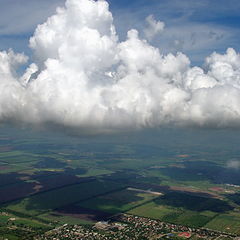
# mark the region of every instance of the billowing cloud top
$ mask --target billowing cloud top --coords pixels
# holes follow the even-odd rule
[[[123,42],[119,42],[113,23],[113,18],[106,1],[80,0],[67,0],[64,8],[58,8],[56,14],[48,19],[44,24],[38,26],[33,36],[30,40],[30,46],[34,52],[36,63],[31,64],[22,77],[16,77],[15,71],[19,64],[26,63],[27,57],[22,54],[15,54],[11,51],[5,52],[0,52],[0,121],[7,121],[40,124],[52,123],[59,125],[94,131],[105,131],[122,129],[160,126],[166,124],[223,127],[240,126],[240,55],[230,48],[222,55],[214,53],[206,59],[204,69],[190,66],[190,60],[183,53],[162,55],[160,50],[150,45],[147,40],[140,39],[137,31],[133,29],[128,32],[127,39]],[[152,24],[153,31],[148,32],[149,38],[163,29],[164,24],[149,17],[148,21]]]

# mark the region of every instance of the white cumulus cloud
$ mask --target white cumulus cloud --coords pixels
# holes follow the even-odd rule
[[[149,15],[146,19],[147,24],[148,24],[147,28],[144,29],[144,33],[146,37],[148,40],[152,40],[153,38],[164,30],[165,24],[164,22],[155,20],[154,16],[153,15]]]
[[[98,132],[115,131],[130,128],[154,127],[167,124],[215,127],[240,127],[240,56],[234,49],[230,48],[223,54],[214,53],[206,59],[204,68],[192,67],[189,58],[182,53],[163,55],[160,50],[139,37],[137,30],[130,29],[126,41],[120,42],[113,23],[113,18],[106,1],[80,0],[67,0],[64,8],[58,8],[55,14],[44,23],[38,26],[29,42],[35,56],[35,63],[30,64],[23,76],[17,77],[16,70],[17,66],[26,62],[28,58],[22,54],[16,54],[11,51],[0,52],[0,122],[6,122],[40,124],[54,124],[65,127],[70,127],[89,132]],[[159,31],[164,27],[151,17],[148,22],[153,21],[153,26]]]

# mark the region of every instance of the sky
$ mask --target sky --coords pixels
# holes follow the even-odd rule
[[[200,1],[192,0],[134,0],[130,1],[122,0],[109,0],[110,8],[114,16],[114,20],[120,39],[125,39],[128,29],[135,28],[140,31],[146,26],[145,18],[151,14],[154,14],[155,19],[163,21],[166,25],[164,34],[160,34],[151,41],[153,45],[159,47],[163,53],[174,52],[180,51],[187,54],[191,59],[193,64],[200,65],[203,63],[205,57],[214,51],[222,53],[230,46],[239,52],[240,24],[240,2],[237,0],[204,0]],[[16,52],[25,52],[31,56],[31,52],[28,47],[28,42],[38,24],[42,23],[50,16],[54,13],[57,6],[63,6],[65,1],[61,0],[0,0],[1,5],[0,12],[0,49],[4,50],[12,47]]]
[[[240,2],[236,0],[225,1],[221,0],[204,0],[200,1],[186,0],[143,0],[133,1],[101,0],[97,1],[91,0],[0,0],[0,123],[5,123],[68,128],[84,134],[110,133],[133,129],[154,128],[163,126],[207,128],[240,128],[240,63],[239,44]]]

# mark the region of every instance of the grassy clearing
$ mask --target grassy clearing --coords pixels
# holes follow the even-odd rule
[[[163,220],[163,219],[165,216],[173,214],[178,215],[182,214],[182,210],[178,209],[174,209],[166,206],[162,206],[158,205],[153,202],[149,202],[149,203],[143,205],[139,207],[133,209],[128,212],[129,213],[135,215],[157,219]]]
[[[231,214],[223,214],[216,217],[211,221],[207,223],[204,227],[216,230],[233,233],[240,234],[240,216],[236,216]]]
[[[214,213],[216,212],[208,211],[204,211],[200,213],[202,214],[200,215],[206,216],[212,218],[213,218],[219,214]]]
[[[5,165],[3,169],[0,169],[0,174],[5,174],[9,173],[16,172],[24,171],[31,168],[31,164],[29,163],[20,163],[18,164],[11,164]]]
[[[77,205],[86,208],[94,209],[106,212],[113,213],[125,212],[131,209],[132,208],[142,204],[155,198],[156,198],[156,195],[151,194],[147,193],[143,193],[135,191],[131,191],[126,189],[120,191],[108,194],[83,202],[82,202]]]
[[[30,227],[36,229],[40,228],[48,230],[46,229],[49,229],[49,226],[45,224],[39,222],[35,220],[31,219],[17,218],[14,222],[15,225],[22,225]]]
[[[97,176],[102,175],[111,174],[114,172],[107,170],[103,169],[99,169],[92,168],[88,169],[87,173],[80,175],[76,175],[79,177],[86,177]]]
[[[74,225],[74,224],[85,225],[92,225],[93,223],[89,221],[84,220],[79,218],[69,216],[65,216],[60,214],[56,214],[55,212],[51,212],[49,213],[43,214],[38,216],[39,219],[41,220],[50,221],[56,224],[61,225],[66,224],[66,223]]]
[[[188,211],[184,212],[175,219],[173,219],[174,222],[180,224],[188,226],[197,227],[201,227],[203,226],[211,220],[211,218],[204,215],[200,214],[196,212],[193,212]],[[165,218],[166,220],[168,219],[166,218]]]
[[[3,225],[7,223],[10,217],[11,216],[6,216],[0,215],[0,225]]]
[[[24,152],[20,151],[9,151],[5,152],[0,152],[0,158],[1,160],[5,158],[12,157],[20,156],[24,154]]]
[[[39,158],[35,157],[37,156],[23,154],[22,155],[14,156],[13,157],[1,158],[1,160],[10,164],[15,164],[29,162],[34,162],[39,161]]]

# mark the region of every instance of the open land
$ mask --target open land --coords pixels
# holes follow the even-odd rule
[[[0,239],[18,240],[31,239],[51,239],[61,235],[68,239],[189,239],[237,239],[240,235],[240,169],[228,167],[228,161],[238,157],[238,146],[234,144],[236,139],[232,139],[230,146],[221,142],[216,146],[204,134],[200,135],[198,141],[184,142],[180,140],[174,142],[160,139],[148,141],[144,145],[142,139],[126,139],[126,135],[122,139],[91,139],[55,136],[27,132],[23,130],[13,135],[9,129],[0,133]],[[219,139],[223,134],[218,133],[215,137]],[[201,142],[209,141],[207,145]],[[225,145],[222,149],[219,145]]]

